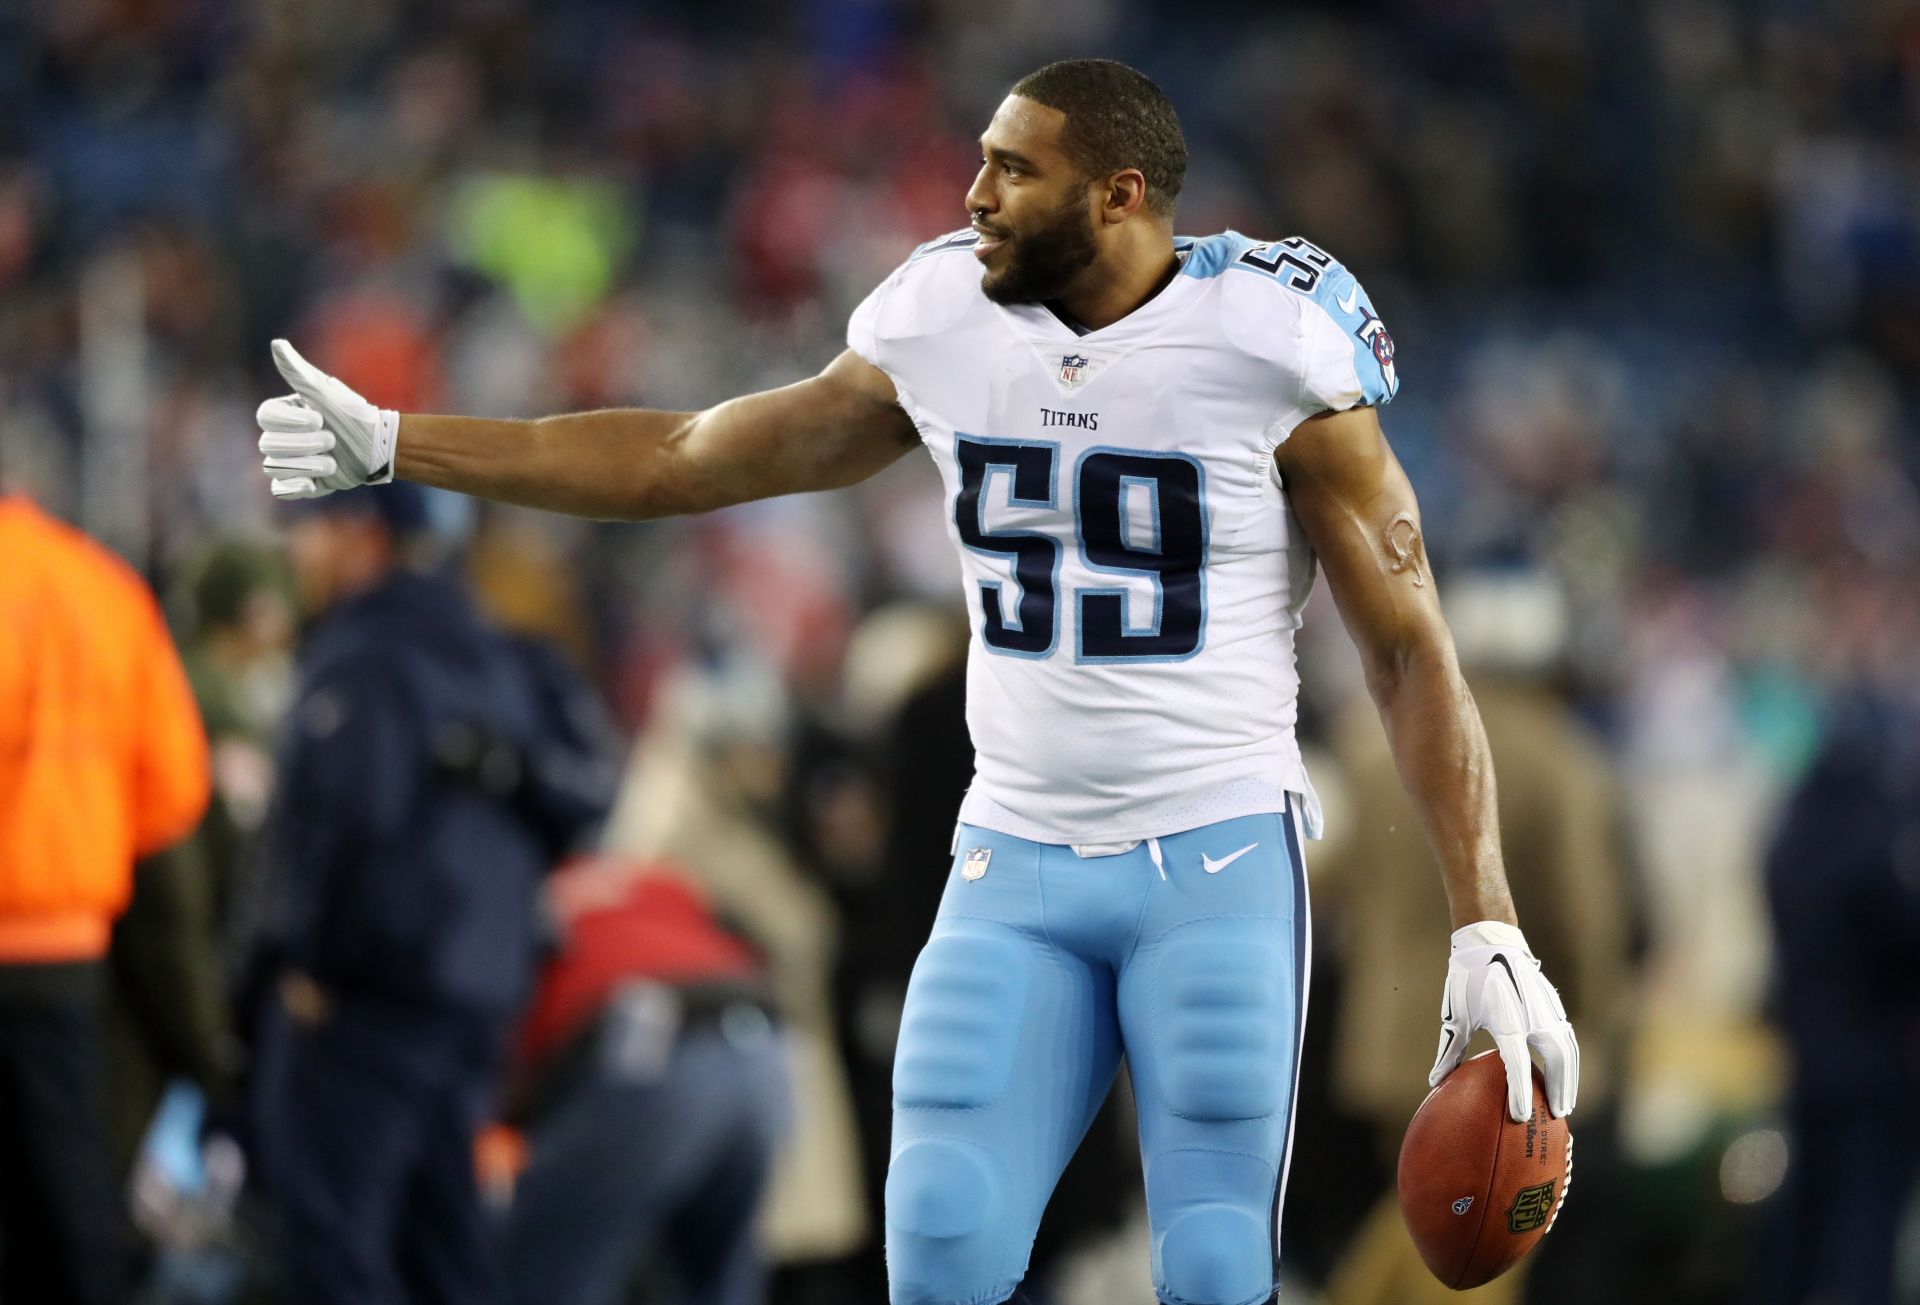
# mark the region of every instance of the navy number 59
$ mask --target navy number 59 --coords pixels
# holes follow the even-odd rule
[[[1207,530],[1204,468],[1189,455],[1096,447],[1081,454],[1071,475],[1077,548],[1090,570],[1153,580],[1152,610],[1146,613],[1125,586],[1077,588],[1078,663],[1177,661],[1196,655],[1204,643]],[[1042,531],[987,531],[982,524],[981,495],[991,473],[1010,475],[1009,501],[1013,506],[1057,507],[1058,445],[961,436],[955,441],[960,485],[953,512],[961,541],[976,552],[1007,558],[1021,593],[1011,620],[1003,610],[997,581],[979,584],[983,638],[991,650],[1008,655],[1043,658],[1053,655],[1059,636],[1058,589],[1063,542]],[[1146,542],[1131,514],[1143,504],[1149,514]]]

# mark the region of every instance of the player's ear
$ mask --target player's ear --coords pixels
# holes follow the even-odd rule
[[[1137,169],[1125,169],[1108,177],[1100,215],[1102,222],[1118,223],[1132,216],[1145,202],[1147,183],[1143,174]]]

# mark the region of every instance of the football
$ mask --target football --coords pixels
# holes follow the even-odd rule
[[[1398,1194],[1404,1221],[1426,1265],[1443,1284],[1458,1291],[1478,1286],[1502,1274],[1526,1255],[1554,1224],[1570,1186],[1573,1142],[1565,1120],[1551,1118],[1540,1070],[1533,1069],[1533,1119],[1515,1124],[1506,1111],[1506,1074],[1496,1052],[1487,1052],[1466,1061],[1427,1096],[1407,1128],[1398,1163]]]

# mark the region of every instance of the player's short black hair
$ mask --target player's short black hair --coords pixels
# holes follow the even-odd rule
[[[1051,63],[1025,76],[1011,89],[1013,94],[1061,111],[1066,117],[1063,145],[1074,162],[1091,176],[1100,176],[1136,167],[1148,181],[1145,202],[1157,216],[1170,217],[1185,174],[1188,154],[1179,121],[1171,102],[1150,78],[1125,64],[1105,59],[1076,59]]]

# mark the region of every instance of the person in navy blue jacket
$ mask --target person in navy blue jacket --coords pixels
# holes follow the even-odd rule
[[[1860,690],[1832,710],[1827,739],[1786,809],[1766,862],[1766,882],[1775,936],[1775,1014],[1788,1046],[1791,1077],[1786,1105],[1792,1154],[1759,1255],[1752,1299],[1770,1305],[1889,1305],[1907,1298],[1895,1285],[1896,1250],[1902,1223],[1920,1189],[1920,965],[1920,717],[1893,696]]]
[[[269,825],[253,972],[259,994],[255,1121],[263,1177],[275,1212],[283,1298],[298,1305],[491,1302],[499,1293],[472,1168],[472,1138],[489,1111],[508,1029],[529,993],[541,933],[536,902],[540,878],[603,818],[617,784],[617,749],[591,695],[552,653],[489,626],[456,580],[419,565],[428,522],[423,490],[396,484],[369,494],[321,499],[292,525],[289,538],[304,607],[316,614],[300,650],[299,679]]]

